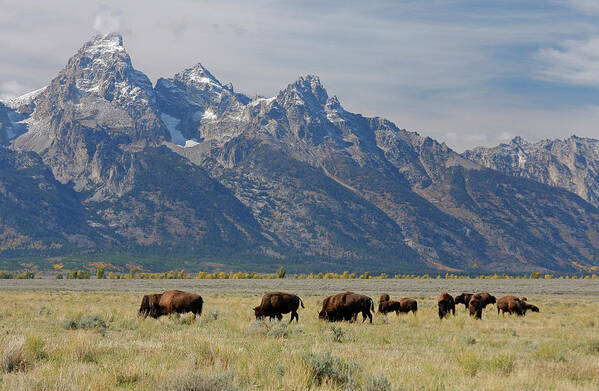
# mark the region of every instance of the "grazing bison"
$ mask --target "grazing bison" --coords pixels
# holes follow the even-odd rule
[[[139,313],[145,316],[150,316],[154,318],[158,318],[163,315],[167,315],[173,313],[183,313],[192,312],[195,318],[196,315],[201,315],[202,311],[203,301],[201,296],[196,294],[175,290],[170,290],[160,294],[145,295],[142,301],[139,312]]]
[[[470,300],[473,295],[472,293],[463,293],[455,297],[455,304],[464,304],[466,310],[467,308],[468,310],[468,305]]]
[[[496,303],[495,297],[486,292],[481,292],[483,293],[478,293],[471,296],[468,306],[469,313],[477,319],[482,319],[482,311],[487,305]]]
[[[513,296],[509,295],[501,298],[496,302],[498,316],[501,313],[506,314],[504,313],[512,314],[514,313],[520,316],[524,315],[524,309],[523,302],[520,298]]]
[[[451,312],[455,316],[455,303],[454,299],[451,295],[446,292],[442,292],[438,300],[438,310],[439,318],[442,319]]]
[[[353,292],[346,292],[340,293],[326,297],[323,301],[321,310],[319,313],[319,319],[331,321],[331,322],[344,320],[344,319],[339,310],[342,304],[343,297],[349,294],[353,294]]]
[[[399,302],[397,301],[386,300],[379,303],[378,312],[386,315],[390,312],[396,312],[396,316],[400,313],[407,313],[411,311],[415,315],[417,311],[417,301],[413,299],[407,298],[402,298]]]
[[[497,303],[498,316],[500,312],[503,314],[507,313],[510,314],[515,314],[519,316],[524,316],[528,310],[535,312],[540,312],[537,306],[527,303],[523,298],[519,298],[514,296],[507,296],[500,298]]]
[[[297,295],[281,292],[266,292],[263,297],[260,305],[254,308],[253,309],[255,313],[256,319],[262,319],[267,316],[272,320],[275,316],[278,320],[282,320],[282,314],[284,314],[291,312],[290,324],[295,317],[297,323],[299,319],[297,311],[300,305],[305,309],[303,302]]]
[[[374,312],[374,304],[373,300],[369,297],[364,295],[352,293],[343,297],[343,302],[342,309],[343,317],[347,320],[349,316],[354,322],[356,319],[358,314],[361,312],[363,317],[363,322],[368,318],[370,323],[372,323],[372,316],[371,311]]]
[[[372,316],[370,310],[374,311],[374,307],[372,299],[370,297],[350,292],[345,292],[330,296],[324,299],[322,308],[319,314],[319,319],[325,319],[329,321],[340,321],[342,320],[355,321],[359,313],[362,312],[364,322],[367,317],[372,324]]]

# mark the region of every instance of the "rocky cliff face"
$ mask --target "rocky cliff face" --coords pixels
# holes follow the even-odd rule
[[[317,76],[302,76],[273,97],[251,99],[219,80],[200,63],[169,78],[160,78],[153,88],[147,77],[134,69],[118,34],[95,37],[78,52],[48,87],[0,106],[0,142],[9,145],[8,153],[35,157],[54,187],[45,187],[57,200],[56,211],[42,218],[59,222],[67,206],[73,210],[73,223],[82,236],[73,237],[65,228],[55,241],[68,253],[79,249],[147,254],[176,254],[199,261],[218,258],[253,268],[269,262],[300,268],[405,271],[442,270],[460,271],[573,270],[574,265],[591,266],[599,263],[599,210],[568,191],[488,169],[434,140],[402,129],[382,118],[367,118],[344,109],[337,97],[330,97]],[[9,223],[4,232],[14,229],[33,240],[41,235]],[[24,175],[18,162],[9,171],[14,178]]]
[[[519,137],[514,138],[509,144],[502,144],[493,148],[486,148],[480,147],[464,153],[465,157],[482,165],[504,173],[510,175],[528,178],[550,185],[563,188],[576,194],[599,208],[599,140],[573,136],[564,140],[545,140],[535,143],[531,143]]]

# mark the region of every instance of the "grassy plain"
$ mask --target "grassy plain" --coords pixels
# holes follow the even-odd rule
[[[460,281],[444,280],[390,281],[386,280],[350,281],[237,280],[233,281],[69,281],[33,280],[0,283],[0,320],[1,390],[302,390],[311,388],[322,390],[597,390],[599,386],[599,283],[579,281]],[[418,316],[376,316],[373,324],[324,323],[316,319],[319,302],[325,295],[348,289],[368,294],[376,300],[384,290],[396,298],[410,296],[419,300]],[[528,296],[529,301],[540,306],[542,313],[531,313],[523,318],[498,316],[494,305],[486,310],[481,321],[470,319],[460,304],[455,317],[442,321],[437,318],[436,299],[441,287],[455,295],[464,290],[487,290],[499,296],[509,293]],[[169,288],[179,288],[202,294],[204,298],[204,315],[195,321],[191,316],[164,317],[157,321],[136,317],[142,293],[156,292]],[[300,323],[255,322],[250,309],[258,303],[263,292],[272,289],[298,292],[307,307],[300,310]]]

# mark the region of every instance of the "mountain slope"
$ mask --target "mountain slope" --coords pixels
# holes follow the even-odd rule
[[[509,144],[502,144],[493,148],[487,148],[479,147],[463,153],[465,157],[482,165],[510,175],[533,179],[539,182],[566,189],[577,194],[599,208],[599,140],[573,136],[564,140],[544,140],[533,144],[518,137],[514,138]]]
[[[172,267],[174,258],[193,268],[205,261],[212,265],[241,265],[245,268],[264,269],[265,265],[284,264],[296,272],[304,268],[336,270],[433,271],[570,271],[599,264],[599,210],[568,191],[486,168],[430,138],[403,130],[383,118],[368,118],[345,110],[337,97],[330,97],[317,76],[302,76],[272,97],[251,99],[220,81],[200,63],[169,78],[160,78],[153,88],[147,76],[134,68],[119,35],[100,35],[84,45],[47,87],[0,105],[0,142],[7,146],[3,151],[9,162],[3,170],[6,198],[0,218],[7,258],[30,254],[35,242],[52,251],[38,251],[36,256],[90,254],[97,257],[121,253],[142,261],[151,255],[153,267]],[[24,192],[12,190],[22,180]]]
[[[16,254],[43,255],[53,255],[79,247],[88,248],[98,245],[107,246],[109,242],[102,233],[89,227],[86,221],[89,217],[81,203],[76,192],[55,180],[51,172],[36,154],[19,152],[0,147],[0,258]]]
[[[403,240],[418,256],[418,260],[428,267],[450,270],[478,267],[488,270],[504,270],[513,266],[528,270],[571,269],[573,260],[585,264],[593,264],[597,261],[594,255],[599,248],[595,235],[599,228],[597,211],[589,205],[577,205],[579,200],[560,193],[547,185],[534,192],[535,198],[522,199],[519,213],[504,213],[497,207],[491,212],[477,204],[486,199],[496,199],[496,203],[509,211],[512,193],[499,191],[509,187],[513,193],[531,193],[526,189],[537,184],[530,181],[515,182],[510,176],[494,175],[498,187],[489,186],[480,166],[431,139],[398,129],[394,124],[380,118],[367,118],[345,111],[336,97],[330,98],[316,76],[306,76],[291,84],[274,98],[252,100],[242,111],[234,135],[224,120],[221,125],[216,117],[211,124],[224,133],[212,133],[209,139],[188,148],[170,146],[173,150],[205,168],[226,185],[249,207],[259,199],[261,208],[280,210],[280,198],[287,203],[288,220],[298,223],[298,213],[305,205],[305,201],[289,196],[280,174],[274,176],[272,167],[256,164],[255,150],[266,145],[271,151],[266,155],[278,157],[266,162],[284,172],[291,161],[301,162],[327,177],[377,208],[395,223]],[[575,211],[556,220],[550,209],[564,204],[576,205],[587,213],[587,219],[577,221]],[[455,198],[461,193],[473,190],[456,187],[460,183],[479,184],[471,203],[457,203]],[[277,225],[269,216],[261,216],[263,224],[277,230],[279,237],[289,236],[289,227]],[[300,237],[292,245],[310,249],[311,244]],[[583,224],[590,237],[579,238],[577,224]],[[319,202],[330,205],[347,195],[339,195]],[[173,104],[184,100],[163,94],[163,99]],[[189,129],[189,137],[202,138],[201,130]],[[550,238],[559,251],[543,244],[543,237]],[[331,243],[316,235],[320,249]],[[380,248],[388,251],[387,240],[379,240]],[[387,262],[392,266],[398,257],[390,257]],[[527,214],[535,214],[534,226]],[[531,226],[520,230],[507,228]],[[552,229],[537,231],[546,225]],[[548,234],[559,230],[560,235]],[[314,181],[321,187],[324,182]],[[249,189],[260,189],[259,193]]]
[[[189,256],[214,256],[218,254],[249,254],[280,245],[275,242],[267,240],[250,212],[225,188],[215,181],[202,169],[191,164],[185,159],[160,146],[170,135],[161,119],[152,85],[144,74],[134,69],[118,35],[111,34],[96,37],[81,48],[48,87],[26,100],[18,98],[7,103],[6,109],[13,115],[24,102],[30,108],[24,115],[25,132],[11,142],[11,148],[39,156],[54,177],[77,195],[77,199],[64,199],[71,207],[85,210],[87,229],[97,234],[101,232],[109,239],[110,246],[96,242],[88,252],[105,251],[130,251],[146,253],[158,250]]]

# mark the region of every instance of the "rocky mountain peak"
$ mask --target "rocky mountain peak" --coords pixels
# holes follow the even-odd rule
[[[315,104],[321,107],[325,105],[328,99],[328,95],[318,76],[312,75],[298,77],[298,80],[293,83],[288,85],[286,89],[280,92],[279,97],[283,97],[284,105],[294,104],[300,105],[305,104]]]
[[[209,87],[220,89],[225,88],[217,78],[211,74],[211,72],[204,67],[201,63],[197,63],[197,64],[175,75],[174,79],[182,82],[186,84],[191,85],[202,88]]]

